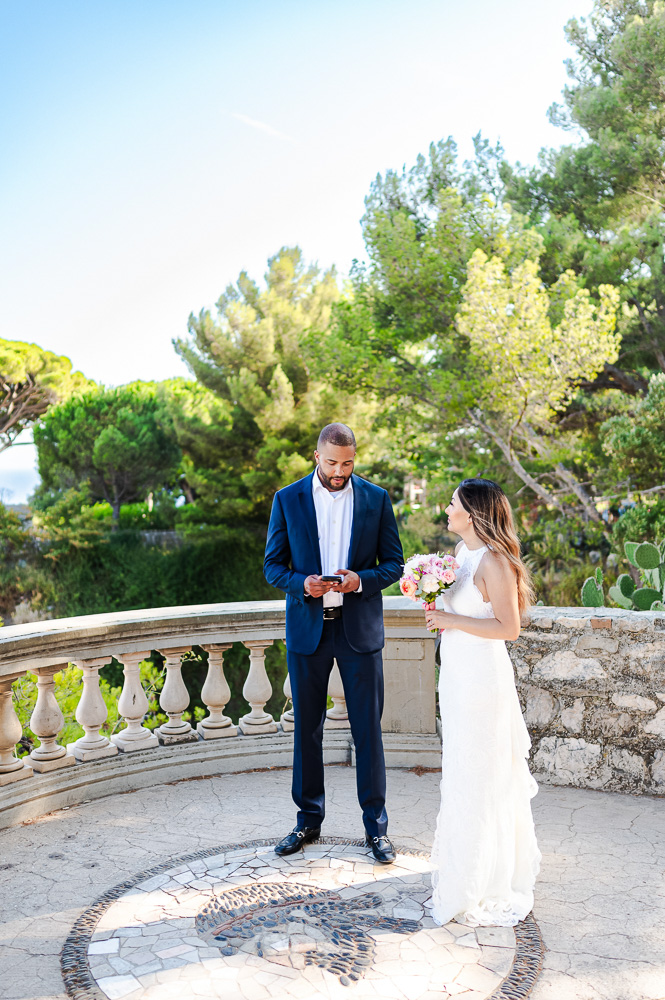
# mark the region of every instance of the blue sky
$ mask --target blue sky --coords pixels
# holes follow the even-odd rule
[[[501,140],[510,159],[532,164],[542,146],[557,146],[571,138],[548,124],[545,111],[566,84],[564,22],[589,12],[592,1],[460,0],[309,0],[186,0],[85,0],[0,0],[0,213],[6,238],[0,247],[0,337],[33,341],[68,356],[87,376],[109,384],[187,374],[170,341],[186,333],[188,314],[212,304],[243,267],[260,278],[267,258],[283,245],[299,243],[307,258],[344,272],[363,251],[359,222],[370,183],[377,173],[409,163],[434,140],[453,135],[465,157],[476,132]],[[33,448],[20,446],[0,455],[0,490],[9,502],[21,501],[35,483]]]

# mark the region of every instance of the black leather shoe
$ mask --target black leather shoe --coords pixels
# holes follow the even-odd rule
[[[396,856],[394,848],[387,836],[377,837],[371,837],[366,833],[365,845],[371,848],[372,853],[377,862],[384,864],[389,864],[395,861]]]
[[[286,856],[294,853],[303,848],[305,844],[314,841],[320,836],[321,828],[319,827],[312,828],[302,827],[297,827],[277,844],[274,849],[276,854],[282,856]]]

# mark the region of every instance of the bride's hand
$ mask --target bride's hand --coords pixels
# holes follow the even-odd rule
[[[444,629],[447,625],[451,616],[450,614],[444,611],[439,611],[432,609],[426,609],[425,611],[427,627]]]

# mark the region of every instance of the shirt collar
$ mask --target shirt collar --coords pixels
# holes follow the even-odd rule
[[[317,465],[313,475],[313,492],[318,490],[330,496],[331,500],[335,500],[335,498],[353,492],[352,481],[352,477],[349,478],[344,488],[340,491],[330,491],[324,486],[319,477]]]

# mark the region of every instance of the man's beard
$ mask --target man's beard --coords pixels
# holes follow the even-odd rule
[[[347,477],[341,476],[332,478],[338,478],[344,481],[339,485],[333,483],[330,477],[326,476],[320,465],[316,468],[318,469],[318,474],[322,482],[327,489],[333,492],[341,491],[347,484],[352,472]]]

